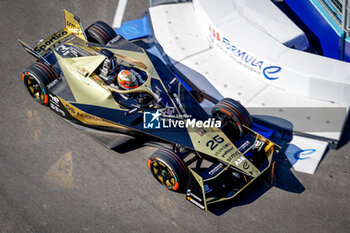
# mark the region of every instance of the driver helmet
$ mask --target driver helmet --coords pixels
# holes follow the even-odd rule
[[[133,89],[137,87],[138,87],[138,83],[137,79],[133,73],[128,70],[123,70],[119,72],[117,80],[118,80],[118,84],[124,89]]]

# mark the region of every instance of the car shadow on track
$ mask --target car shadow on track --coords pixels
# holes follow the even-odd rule
[[[151,137],[137,137],[133,138],[129,138],[128,140],[126,140],[112,149],[114,151],[120,154],[124,154],[143,147],[148,146],[156,148],[166,147],[170,147],[169,146],[167,143],[159,141],[153,141]]]
[[[134,138],[136,139],[130,139],[119,145],[113,148],[112,150],[120,154],[122,154],[127,153],[140,148],[143,147],[144,147],[142,139],[138,138]]]
[[[218,216],[223,214],[235,207],[249,204],[255,201],[273,187],[276,187],[285,191],[294,193],[298,194],[302,193],[305,189],[304,187],[291,171],[292,166],[283,151],[274,156],[273,162],[269,170],[268,170],[261,176],[250,185],[237,196],[230,200],[208,206],[208,211],[209,211]]]

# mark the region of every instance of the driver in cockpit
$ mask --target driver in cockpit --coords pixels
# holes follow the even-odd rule
[[[134,89],[142,85],[138,79],[133,72],[134,71],[123,69],[118,73],[117,78],[117,83],[120,89],[123,90],[127,90],[129,91]],[[154,98],[148,93],[140,92],[134,92],[136,93],[130,92],[132,93],[123,94],[119,95],[125,100],[134,100],[138,104],[141,106],[145,105],[149,105]]]
[[[138,87],[139,85],[138,81],[134,74],[131,71],[127,70],[121,70],[118,75],[117,78],[118,85],[123,89],[126,90],[130,90]]]

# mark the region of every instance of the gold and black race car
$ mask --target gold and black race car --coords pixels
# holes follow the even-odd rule
[[[64,10],[66,27],[42,41],[34,48],[19,40],[23,47],[36,58],[36,62],[23,71],[22,80],[27,91],[40,104],[48,106],[56,113],[77,127],[96,138],[109,148],[113,148],[122,142],[121,135],[125,138],[140,138],[163,146],[148,158],[148,167],[152,175],[161,185],[170,190],[186,192],[186,199],[206,211],[209,204],[233,198],[270,167],[276,145],[251,129],[253,123],[250,114],[239,102],[228,98],[218,101],[210,111],[203,109],[200,104],[204,97],[188,91],[179,78],[158,58],[137,45],[124,39],[105,23],[99,20],[83,31],[79,18]],[[128,74],[131,79],[124,79]]]

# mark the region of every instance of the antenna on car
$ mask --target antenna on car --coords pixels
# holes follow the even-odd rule
[[[88,41],[85,31],[81,23],[80,18],[78,18],[78,17],[74,15],[74,19],[78,22],[80,26],[84,36],[86,40],[87,41]]]

